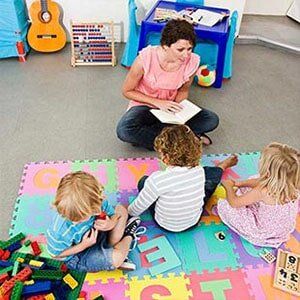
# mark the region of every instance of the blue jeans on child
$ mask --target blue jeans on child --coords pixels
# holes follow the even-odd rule
[[[205,205],[212,195],[220,182],[221,182],[221,178],[223,173],[223,169],[219,167],[204,167],[205,177],[205,190],[204,205]],[[139,180],[138,185],[138,190],[139,192],[143,189],[146,179],[147,181],[148,176],[144,176]],[[150,212],[155,222],[155,208],[156,202],[154,202],[148,209]],[[186,230],[190,229],[198,225],[193,225],[193,226],[187,229]]]
[[[80,271],[89,272],[97,272],[103,270],[114,270],[115,268],[112,261],[112,256],[113,248],[108,244],[107,239],[107,232],[99,232],[96,244],[75,255],[69,260],[66,263],[67,267],[71,269]]]
[[[136,106],[129,109],[122,117],[117,126],[116,132],[119,139],[126,142],[152,150],[153,150],[154,141],[164,127],[172,125],[161,123],[150,111],[150,107],[142,105],[143,106]],[[203,108],[203,109],[186,123],[196,135],[200,136],[204,133],[214,130],[219,125],[219,117],[213,112]]]

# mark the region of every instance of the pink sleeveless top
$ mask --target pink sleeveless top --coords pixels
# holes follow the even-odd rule
[[[285,204],[269,205],[263,202],[264,201],[257,202],[246,207],[236,208],[231,207],[227,200],[222,199],[218,201],[218,213],[222,221],[234,231],[253,244],[259,246],[275,247],[276,248],[289,239],[289,234],[294,231],[296,224],[296,219],[298,212],[299,199]],[[250,190],[250,188],[240,188],[237,192],[238,195],[244,194]]]
[[[151,97],[164,100],[170,100],[174,101],[176,97],[179,88],[190,79],[190,78],[196,71],[199,66],[200,61],[200,57],[196,54],[192,53],[181,66],[178,70],[171,72],[166,71],[162,69],[159,63],[157,50],[159,46],[148,46],[141,51],[139,55],[141,59],[143,67],[144,72],[144,76],[143,76],[135,90],[140,92]],[[133,106],[146,105],[152,107],[154,107],[149,104],[131,100],[129,104],[129,108]]]

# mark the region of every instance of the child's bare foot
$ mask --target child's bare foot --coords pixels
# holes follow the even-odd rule
[[[235,154],[231,156],[218,164],[217,166],[223,169],[224,170],[231,167],[236,165],[238,161],[238,159],[237,154],[236,156]]]

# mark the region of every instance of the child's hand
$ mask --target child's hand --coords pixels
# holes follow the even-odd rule
[[[93,228],[91,230],[87,231],[84,235],[82,239],[81,244],[83,247],[85,249],[90,247],[96,243],[98,234],[98,231]]]
[[[235,182],[232,180],[224,180],[223,179],[222,184],[224,187],[225,188],[233,188],[235,186]]]
[[[107,216],[105,220],[101,220],[99,219],[94,222],[94,228],[100,231],[109,231],[113,229],[115,227],[116,223],[116,222]]]

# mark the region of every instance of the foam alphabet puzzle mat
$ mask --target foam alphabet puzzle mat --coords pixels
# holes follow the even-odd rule
[[[157,227],[149,213],[145,212],[142,216],[142,225],[147,226],[147,232],[140,239],[136,248],[130,252],[130,258],[135,262],[137,267],[135,271],[105,271],[87,274],[82,290],[86,292],[88,299],[94,299],[101,294],[105,300],[123,300],[127,299],[138,300],[163,299],[168,300],[215,299],[219,300],[226,299],[279,299],[294,300],[298,297],[273,287],[273,281],[276,262],[268,263],[261,256],[262,251],[266,250],[276,256],[277,251],[270,248],[256,247],[237,235],[221,222],[219,218],[212,213],[212,208],[219,198],[225,197],[224,189],[219,187],[206,205],[200,222],[196,228],[180,233],[171,233]],[[72,161],[50,161],[30,163],[25,166],[12,220],[10,235],[14,235],[21,232],[40,242],[43,251],[43,255],[47,255],[44,245],[46,241],[44,235],[53,215],[51,206],[57,186],[61,177],[70,172],[81,170],[89,172],[95,176],[105,187],[106,198],[114,205],[118,203],[127,204],[133,201],[137,195],[137,183],[140,178],[164,167],[157,158],[134,158],[127,159],[80,160]],[[223,177],[237,180],[243,180],[258,173],[259,151],[250,153],[240,153],[238,165],[224,172]],[[296,230],[291,235],[289,240],[280,247],[284,251],[300,253],[300,217],[298,213]],[[231,154],[203,155],[202,166],[213,166]],[[222,238],[217,238],[218,234],[222,232]]]

